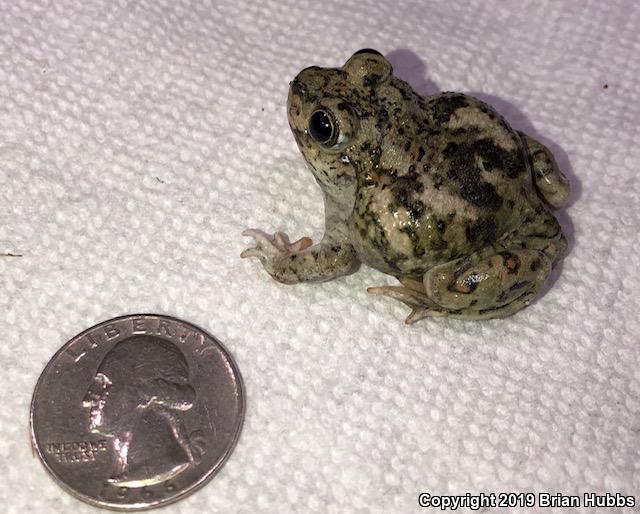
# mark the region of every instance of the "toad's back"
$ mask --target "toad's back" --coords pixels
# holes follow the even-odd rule
[[[523,223],[540,223],[540,217],[553,217],[544,207],[533,187],[529,163],[520,137],[491,107],[470,96],[454,93],[446,93],[423,100],[402,81],[395,79],[380,94],[381,108],[389,113],[381,141],[379,166],[373,170],[359,169],[358,186],[351,226],[354,245],[362,261],[382,271],[393,275],[420,277],[433,266],[469,254],[518,230]]]

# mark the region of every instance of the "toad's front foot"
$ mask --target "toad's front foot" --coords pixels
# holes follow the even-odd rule
[[[255,240],[256,245],[243,251],[240,255],[241,258],[252,257],[257,257],[268,270],[269,263],[279,258],[288,254],[292,254],[304,250],[312,245],[312,241],[309,237],[304,237],[292,243],[289,240],[288,236],[282,232],[277,232],[271,235],[257,229],[248,229],[242,232],[242,236],[251,237]]]
[[[312,282],[325,281],[354,271],[358,263],[355,251],[350,244],[326,236],[321,243],[312,246],[311,238],[304,237],[292,243],[284,233],[278,232],[272,236],[259,230],[250,229],[244,231],[242,235],[254,238],[256,245],[242,252],[241,257],[257,257],[262,263],[266,271],[276,280],[285,284],[294,284],[302,282]]]
[[[246,229],[242,234],[255,240],[256,245],[245,250],[240,254],[241,258],[252,257],[257,257],[261,262],[265,270],[277,281],[287,284],[293,284],[304,281],[301,265],[304,260],[300,258],[307,254],[312,245],[312,239],[304,237],[292,243],[286,234],[278,232],[272,235],[256,229]]]

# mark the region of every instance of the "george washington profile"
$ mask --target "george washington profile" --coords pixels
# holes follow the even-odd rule
[[[88,428],[90,432],[111,438],[114,457],[113,469],[109,481],[120,486],[139,487],[164,481],[180,473],[197,461],[203,452],[195,438],[190,439],[183,421],[183,414],[193,407],[196,397],[195,391],[189,382],[189,370],[187,361],[176,345],[158,338],[142,335],[129,338],[115,345],[104,357],[83,400],[83,406],[89,409]]]

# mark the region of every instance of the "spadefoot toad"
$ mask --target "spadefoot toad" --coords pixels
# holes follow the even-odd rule
[[[377,51],[366,49],[356,52],[341,68],[307,67],[291,82],[287,105],[289,122],[299,148],[324,194],[326,231],[321,243],[304,238],[292,243],[281,231],[271,236],[253,228],[242,233],[255,239],[256,245],[242,252],[242,257],[256,256],[274,279],[287,284],[328,280],[353,272],[361,262],[399,279],[400,285],[368,288],[370,293],[386,295],[411,307],[407,324],[432,315],[477,320],[509,316],[526,306],[539,290],[567,247],[560,225],[550,210],[562,207],[569,195],[569,184],[548,149],[534,138],[513,130],[493,108],[471,96],[449,92],[422,98],[405,82],[393,76],[390,62]]]

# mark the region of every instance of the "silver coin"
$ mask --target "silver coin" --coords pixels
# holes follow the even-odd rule
[[[168,316],[144,314],[121,317],[103,322],[74,337],[55,354],[39,378],[32,398],[30,421],[32,444],[48,472],[67,490],[80,499],[94,505],[119,510],[136,510],[149,508],[174,501],[192,492],[212,478],[224,463],[236,444],[243,422],[245,403],[241,377],[232,357],[217,340],[192,324]]]

